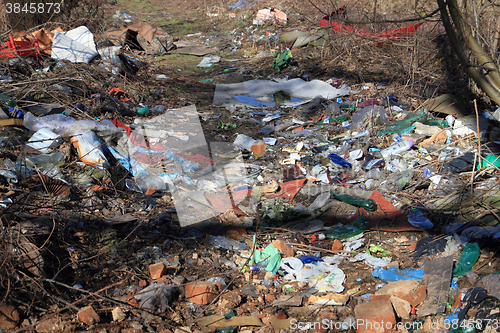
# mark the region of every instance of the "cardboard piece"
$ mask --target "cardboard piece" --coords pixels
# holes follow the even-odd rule
[[[175,47],[173,42],[173,38],[159,27],[154,26],[144,22],[139,22],[123,28],[112,28],[103,33],[109,38],[118,38],[122,42],[127,44],[134,48],[145,51],[146,54],[161,54],[167,52]]]

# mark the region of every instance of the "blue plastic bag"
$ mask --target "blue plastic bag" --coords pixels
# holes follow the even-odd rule
[[[384,269],[379,267],[373,270],[372,275],[377,278],[379,278],[388,282],[392,282],[400,280],[408,280],[412,279],[417,280],[421,280],[423,276],[423,269],[417,270],[412,268],[399,271],[396,267],[393,266],[388,269]]]
[[[420,228],[424,230],[427,230],[433,228],[433,223],[423,215],[423,212],[419,209],[412,209],[410,213],[408,215],[408,221],[412,226]]]

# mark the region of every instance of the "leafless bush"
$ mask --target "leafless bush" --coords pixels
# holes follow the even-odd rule
[[[101,1],[95,0],[54,0],[53,2],[45,0],[4,0],[2,6],[2,12],[5,17],[0,32],[4,32],[10,29],[16,29],[26,31],[44,24],[51,22],[63,22],[65,21],[77,23],[83,20],[98,20],[102,15],[100,8]]]

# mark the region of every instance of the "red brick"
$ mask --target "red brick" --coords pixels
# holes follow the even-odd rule
[[[265,295],[265,300],[271,302],[275,300],[276,298],[276,297],[269,293]]]
[[[139,287],[143,288],[147,286],[147,281],[145,280],[140,280],[138,283]]]
[[[167,274],[167,270],[163,262],[158,262],[160,263],[157,263],[149,265],[150,274],[153,279],[158,279]]]
[[[331,250],[334,251],[338,251],[343,249],[343,245],[342,242],[341,242],[337,239],[335,239],[334,243],[332,245]]]
[[[408,248],[409,251],[414,251],[416,248],[417,242],[413,242]]]
[[[409,302],[400,298],[391,295],[390,300],[393,306],[394,310],[399,318],[404,319],[409,319],[410,317],[411,308],[412,308]]]
[[[2,313],[15,323],[19,323],[20,319],[20,317],[19,313],[15,307],[13,306],[2,303],[0,303],[0,312]]]
[[[267,146],[264,142],[260,142],[251,146],[251,151],[255,154],[259,155],[263,154],[264,150],[268,147]]]
[[[396,328],[396,320],[392,305],[389,299],[379,299],[356,305],[354,309],[358,333],[381,333],[394,331]]]
[[[401,280],[399,281],[391,282],[381,288],[375,292],[375,295],[384,295],[395,296],[407,301],[413,306],[415,307],[426,299],[426,288],[415,280]]]
[[[185,296],[188,301],[193,302],[197,304],[208,304],[212,302],[218,295],[222,289],[222,284],[209,281],[205,281],[203,282],[193,282],[186,285],[185,290]]]
[[[0,329],[4,332],[8,332],[15,329],[16,328],[16,324],[10,320],[7,316],[3,315],[3,313],[0,313]]]
[[[132,298],[129,299],[127,303],[132,306],[135,307],[139,307],[139,305],[136,299],[132,297]]]
[[[281,252],[281,256],[284,258],[289,257],[293,257],[294,255],[294,250],[283,241],[279,239],[275,240],[271,243],[271,244],[277,249]]]
[[[99,316],[95,311],[91,305],[88,305],[78,311],[78,318],[85,324],[90,326],[96,323],[100,322],[100,320]]]

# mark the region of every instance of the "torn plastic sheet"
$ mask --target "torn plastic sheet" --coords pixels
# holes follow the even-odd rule
[[[265,106],[273,106],[276,104],[273,98],[273,94],[277,92],[284,91],[291,97],[291,101],[285,101],[279,105],[289,107],[300,105],[308,102],[318,95],[326,99],[330,99],[342,96],[348,95],[351,90],[348,88],[338,89],[325,82],[319,80],[305,81],[299,78],[290,80],[278,80],[274,81],[268,80],[252,80],[244,82],[232,84],[217,84],[213,102],[214,106],[243,106],[257,108]]]
[[[148,175],[160,176],[169,186],[181,227],[201,222],[221,214],[205,197],[205,192],[182,184],[195,184],[215,181],[221,178],[224,184],[231,177],[225,166],[238,163],[236,159],[231,160],[223,159],[213,155],[213,161],[209,158],[202,159],[196,158],[197,162],[191,161],[184,157],[191,156],[195,150],[199,156],[210,156],[209,148],[204,135],[196,108],[193,104],[176,110],[169,110],[151,119],[136,119],[134,122],[136,126],[128,136],[124,134],[117,144],[114,148],[116,152],[110,151],[115,157],[134,177]],[[246,196],[239,197],[231,196],[228,190],[223,187],[224,191],[217,191],[217,200],[221,202],[230,202],[237,206]],[[229,152],[234,155],[234,146],[219,142],[210,143],[210,149],[214,151]],[[239,177],[245,178],[249,172],[246,168],[242,168]]]
[[[89,63],[98,53],[95,47],[93,36],[86,26],[81,26],[65,33],[61,33],[56,30],[54,34],[51,57],[57,60],[68,60],[74,63],[81,63],[79,62]]]

